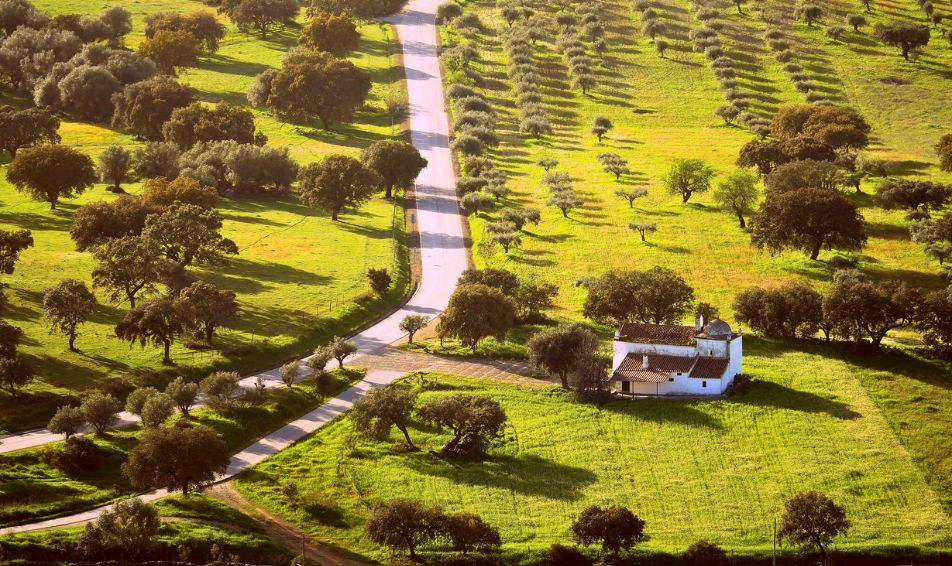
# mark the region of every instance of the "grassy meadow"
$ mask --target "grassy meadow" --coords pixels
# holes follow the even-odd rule
[[[509,419],[504,436],[482,463],[451,463],[427,453],[447,440],[447,433],[414,425],[410,435],[422,451],[407,452],[395,433],[387,441],[351,440],[352,426],[343,418],[238,478],[237,488],[255,502],[288,519],[314,537],[378,559],[386,554],[365,538],[363,524],[372,503],[397,496],[412,497],[455,511],[474,511],[499,528],[506,551],[540,550],[555,542],[570,542],[570,523],[584,507],[593,503],[626,505],[647,522],[648,540],[639,547],[649,551],[679,552],[702,537],[739,554],[766,554],[771,546],[772,519],[781,512],[783,499],[799,491],[818,488],[846,507],[854,528],[836,545],[840,549],[867,549],[909,545],[923,549],[948,546],[950,517],[859,381],[849,365],[816,352],[801,352],[782,344],[752,340],[747,371],[756,379],[748,391],[733,397],[709,401],[660,399],[611,402],[600,408],[576,403],[556,389],[438,376],[438,384],[421,392],[421,400],[452,393],[487,394],[501,402]],[[320,505],[289,505],[280,488],[295,481],[306,500]],[[805,371],[789,372],[792,365]]]
[[[0,459],[0,527],[45,519],[77,512],[137,493],[121,472],[121,465],[127,460],[128,452],[138,444],[142,428],[137,426],[112,431],[101,437],[90,436],[102,451],[103,458],[97,470],[88,474],[68,474],[44,461],[43,455],[48,451],[62,449],[63,442],[5,454]],[[261,436],[306,413],[323,403],[326,398],[314,393],[313,381],[301,383],[290,389],[282,388],[268,391],[263,399],[241,403],[221,414],[205,407],[191,412],[190,420],[193,424],[207,426],[219,434],[231,451],[237,451]],[[334,395],[363,377],[363,371],[346,369],[333,371],[335,383],[329,392]]]
[[[155,540],[160,550],[154,550],[149,558],[185,559],[203,563],[214,560],[213,546],[218,545],[218,556],[225,557],[237,555],[245,562],[271,563],[289,552],[268,538],[253,520],[212,499],[197,495],[187,498],[173,497],[162,500],[154,504],[164,520]],[[27,560],[43,563],[52,563],[76,558],[71,549],[78,543],[83,527],[30,532],[4,537],[0,542],[0,560],[9,559]]]
[[[338,222],[300,204],[293,195],[279,198],[223,198],[218,209],[224,219],[223,235],[235,241],[241,253],[222,266],[194,268],[196,276],[238,294],[240,313],[234,327],[222,331],[217,350],[192,350],[182,340],[174,345],[172,355],[180,372],[201,377],[212,367],[228,367],[247,372],[268,367],[303,352],[333,335],[347,333],[383,312],[404,294],[408,281],[403,211],[400,204],[376,198],[358,211],[347,211]],[[3,317],[26,332],[21,350],[39,371],[36,379],[19,402],[0,394],[0,430],[12,431],[44,424],[56,406],[87,389],[100,388],[107,379],[148,373],[160,367],[159,349],[132,347],[114,337],[114,329],[128,305],[102,304],[88,323],[81,327],[77,345],[82,352],[69,353],[64,336],[49,334],[42,318],[42,293],[64,276],[91,282],[92,253],[76,252],[68,233],[74,211],[83,204],[115,198],[101,183],[78,198],[65,201],[55,212],[15,191],[0,174],[0,229],[30,229],[36,246],[24,252],[14,274],[0,278],[11,301]],[[352,124],[340,124],[330,131],[279,122],[267,113],[255,110],[257,124],[272,145],[289,147],[292,157],[303,165],[332,153],[357,154],[363,146],[400,133],[387,110],[388,102],[402,99],[404,90],[388,26],[361,25],[361,41],[352,61],[372,73],[373,89],[364,108],[359,111]],[[196,67],[180,71],[178,79],[195,90],[199,99],[209,103],[225,101],[246,105],[245,94],[255,75],[268,67],[278,67],[285,52],[295,45],[299,28],[275,29],[266,38],[242,33],[228,22],[228,35],[216,53],[204,56]],[[39,0],[35,5],[52,13],[97,13],[107,5],[120,4],[134,13],[134,30],[126,42],[132,48],[143,38],[143,16],[156,11],[212,10],[199,1],[183,0],[86,2],[79,0]],[[64,120],[60,130],[64,144],[74,145],[94,157],[110,143],[134,147],[140,142],[105,125]],[[396,273],[394,288],[386,297],[355,303],[351,300],[370,291],[364,275],[369,267],[387,267]],[[140,183],[129,183],[124,188],[133,195],[140,191]]]
[[[695,195],[687,205],[665,191],[660,179],[676,158],[703,158],[722,176],[733,169],[739,148],[754,136],[741,126],[725,124],[713,111],[725,102],[717,80],[702,53],[692,52],[687,33],[698,25],[688,1],[656,0],[652,5],[668,28],[663,37],[673,46],[662,59],[649,39],[640,33],[639,14],[626,1],[606,0],[602,14],[609,52],[595,67],[599,85],[586,96],[570,88],[565,64],[551,43],[539,40],[534,51],[542,79],[543,103],[556,131],[540,142],[518,135],[519,118],[499,36],[507,25],[491,1],[468,1],[467,9],[479,15],[487,30],[478,37],[480,73],[487,78],[483,90],[497,112],[497,129],[502,144],[490,154],[510,175],[511,205],[539,207],[543,212],[542,224],[529,227],[521,248],[511,252],[479,250],[484,224],[495,217],[491,214],[472,220],[476,265],[501,267],[560,286],[559,304],[568,318],[577,318],[585,292],[573,285],[578,278],[613,269],[644,269],[659,264],[676,270],[695,288],[698,299],[717,305],[728,320],[733,297],[742,288],[802,279],[822,289],[830,283],[832,272],[823,261],[812,261],[796,251],[772,256],[755,250],[731,213],[718,209],[709,194]],[[866,154],[891,161],[898,173],[949,181],[952,176],[939,172],[933,147],[952,122],[952,107],[948,103],[948,82],[952,72],[952,49],[936,34],[917,62],[904,62],[897,50],[871,39],[871,26],[856,34],[849,30],[837,43],[823,36],[824,25],[842,24],[846,13],[863,11],[858,0],[836,0],[822,4],[827,15],[810,29],[801,21],[785,22],[787,36],[811,80],[835,103],[855,106],[873,126],[873,142]],[[727,55],[737,60],[739,89],[752,95],[750,111],[769,117],[781,104],[805,101],[762,40],[766,24],[753,16],[761,8],[791,20],[795,7],[791,2],[747,2],[741,15],[730,2],[705,2],[723,9],[725,27],[720,34]],[[929,289],[941,287],[937,262],[926,257],[918,245],[910,243],[904,213],[874,207],[870,194],[879,179],[867,179],[861,195],[852,195],[868,222],[869,245],[858,255],[862,271],[877,279],[899,278]],[[569,173],[587,204],[565,219],[557,209],[544,206],[548,195],[540,180],[544,171],[534,163],[544,156],[560,160],[558,169]],[[896,18],[923,20],[916,2],[881,1],[867,18],[871,23]],[[596,153],[613,151],[628,160],[632,173],[617,181],[597,164]],[[590,130],[595,115],[606,115],[615,125],[600,145]],[[649,196],[636,201],[633,209],[613,192],[620,187],[646,187]],[[654,222],[658,228],[644,244],[627,225],[636,219]],[[537,12],[555,14],[549,2],[532,2]],[[909,84],[887,85],[880,80],[899,76]],[[949,12],[949,2],[937,2],[937,10]],[[838,253],[823,251],[820,260],[827,260]]]

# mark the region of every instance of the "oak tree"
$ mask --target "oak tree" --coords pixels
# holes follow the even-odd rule
[[[745,170],[735,170],[725,179],[719,183],[713,194],[714,201],[722,207],[730,210],[737,216],[740,228],[746,228],[745,216],[752,212],[759,196],[759,192],[756,186],[756,177],[752,174]]]
[[[411,449],[416,450],[408,431],[417,396],[415,392],[391,385],[391,386],[371,389],[365,396],[355,402],[351,411],[351,417],[355,430],[372,438],[379,439],[385,439],[389,436],[391,428],[395,427],[403,434],[407,444]]]
[[[52,211],[61,198],[71,198],[80,194],[96,182],[95,168],[90,157],[68,146],[54,145],[41,145],[25,149],[19,152],[7,169],[6,178],[20,191],[26,193],[35,200],[48,202]]]
[[[343,208],[349,206],[357,208],[372,196],[380,182],[380,177],[365,165],[352,157],[340,155],[331,155],[320,162],[306,165],[299,174],[301,200],[305,205],[330,211],[332,220],[336,221]]]
[[[668,191],[672,194],[680,195],[685,204],[693,194],[704,192],[710,189],[710,183],[715,171],[701,159],[676,159],[664,177],[663,181]]]
[[[863,217],[853,202],[839,192],[827,189],[808,188],[798,191],[783,193],[770,193],[760,207],[755,220],[751,241],[755,247],[777,253],[786,249],[800,249],[815,261],[822,249],[858,250],[865,245],[867,238]]]
[[[85,322],[97,304],[95,296],[89,291],[84,283],[75,279],[64,279],[54,286],[46,290],[43,297],[43,305],[46,320],[50,326],[51,331],[57,331],[67,336],[70,350],[77,351],[75,345],[78,327]]]
[[[189,492],[203,487],[214,481],[217,475],[224,473],[230,461],[226,443],[211,429],[204,426],[172,426],[148,429],[144,432],[138,445],[131,450],[128,461],[122,466],[123,473],[133,485],[141,489],[156,488],[166,488],[172,491],[178,490],[187,496]]]
[[[455,338],[467,345],[475,352],[480,341],[484,338],[491,336],[502,342],[515,320],[515,308],[511,301],[498,290],[479,283],[459,285],[454,291],[450,298],[448,306],[441,316],[437,328],[437,333],[442,338],[446,337]]]
[[[161,297],[146,301],[129,310],[123,319],[115,328],[116,336],[123,340],[133,343],[138,342],[142,348],[149,343],[163,347],[163,363],[171,365],[170,349],[175,339],[184,331],[184,322],[181,313],[170,299]]]
[[[382,140],[374,143],[364,150],[361,161],[379,176],[385,188],[385,198],[391,198],[394,188],[401,188],[405,190],[411,188],[418,175],[427,164],[427,160],[421,156],[419,151],[410,143],[399,140]]]

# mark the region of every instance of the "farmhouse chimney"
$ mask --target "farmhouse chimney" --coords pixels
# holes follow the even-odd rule
[[[648,355],[644,353],[643,357],[642,368],[646,370],[649,366],[649,362]]]
[[[704,326],[704,319],[703,315],[699,314],[696,319],[695,330],[698,333],[702,331]]]
[[[614,340],[619,340],[621,337],[621,332],[620,328],[617,328],[614,333]]]

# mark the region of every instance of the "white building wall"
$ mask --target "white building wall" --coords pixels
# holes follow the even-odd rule
[[[742,336],[739,336],[730,342],[730,362],[727,373],[727,377],[732,381],[736,375],[743,373],[743,355]]]
[[[618,367],[629,353],[656,355],[666,355],[692,357],[697,354],[693,346],[681,346],[657,344],[648,344],[627,342],[615,340],[613,344],[613,370],[618,368]]]
[[[630,382],[630,393],[637,395],[696,395],[700,396],[707,395],[720,395],[727,388],[727,380],[721,379],[704,379],[691,378],[686,375],[676,376],[674,382],[663,382],[658,384],[642,382]],[[614,382],[615,392],[622,392],[622,382]],[[703,387],[703,382],[707,382],[707,388]]]

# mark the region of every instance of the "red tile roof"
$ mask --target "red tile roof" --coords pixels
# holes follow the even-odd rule
[[[688,346],[693,345],[696,333],[694,326],[676,325],[664,325],[637,323],[628,322],[623,324],[620,329],[620,339],[631,342]]]
[[[644,354],[629,353],[612,375],[611,381],[631,381],[655,383],[659,383],[667,381],[671,373],[688,373],[695,364],[696,358],[677,356],[648,354],[648,367],[644,368]]]
[[[693,368],[690,374],[690,378],[715,379],[720,379],[723,375],[729,364],[729,359],[705,358],[699,358]]]

